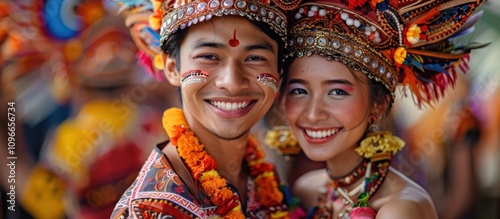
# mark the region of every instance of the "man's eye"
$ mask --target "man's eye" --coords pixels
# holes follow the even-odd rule
[[[246,60],[253,61],[260,61],[267,60],[265,58],[257,56],[252,56],[250,57]]]
[[[213,60],[218,60],[218,57],[214,55],[207,54],[205,55],[200,55],[195,57],[195,59],[198,58]]]

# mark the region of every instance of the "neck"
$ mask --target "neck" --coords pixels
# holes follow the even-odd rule
[[[331,176],[331,177],[335,177],[335,178],[344,176],[349,174],[355,170],[363,160],[363,158],[357,154],[354,150],[350,150],[340,155],[330,159],[331,160],[326,161],[326,169],[327,167],[329,172]]]
[[[227,143],[224,145],[213,145],[205,144],[205,149],[209,155],[215,159],[217,163],[217,170],[220,174],[222,176],[228,180],[232,183],[237,183],[232,179],[237,179],[242,169],[242,165],[244,158],[244,154],[246,146],[246,141],[245,144],[232,145],[231,143]]]

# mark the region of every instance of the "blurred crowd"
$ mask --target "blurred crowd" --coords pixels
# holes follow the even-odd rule
[[[116,202],[135,178],[147,155],[155,144],[168,138],[160,123],[163,110],[173,106],[180,106],[179,95],[176,89],[156,76],[147,73],[137,55],[137,50],[114,1],[108,0],[22,0],[0,2],[0,92],[1,150],[0,184],[2,196],[0,218],[108,218]],[[500,119],[500,70],[496,59],[500,54],[500,2],[493,0],[488,4],[473,36],[482,43],[491,42],[489,46],[474,53],[468,75],[460,75],[454,88],[440,103],[429,109],[414,109],[412,101],[402,93],[396,98],[393,130],[408,143],[403,152],[396,156],[392,165],[429,191],[441,218],[500,218]],[[283,180],[294,180],[290,165],[300,160],[300,155],[285,155],[267,146],[266,151],[270,159],[277,163]],[[267,131],[273,127],[286,124],[276,106],[254,130],[256,137],[265,143]],[[10,138],[8,108],[15,108],[15,147],[7,147]],[[14,172],[8,164],[15,160]],[[13,173],[16,181],[8,180]]]

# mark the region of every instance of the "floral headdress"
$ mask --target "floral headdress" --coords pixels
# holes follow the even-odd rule
[[[235,15],[245,17],[249,19],[264,22],[286,42],[287,21],[284,10],[294,8],[298,4],[299,0],[116,0],[123,5],[121,11],[124,11],[127,18],[126,24],[130,29],[135,42],[140,50],[139,56],[141,64],[158,80],[162,79],[161,69],[162,65],[160,58],[161,47],[173,33],[180,29],[184,29],[195,24],[206,21],[216,16]]]
[[[393,95],[398,84],[409,89],[417,106],[431,105],[442,97],[446,88],[455,84],[457,67],[465,72],[468,68],[468,62],[470,50],[484,46],[478,44],[466,42],[459,42],[458,37],[473,31],[473,25],[480,17],[472,14],[485,0],[316,0],[314,1],[305,1],[291,14],[289,19],[290,25],[287,58],[316,54],[324,56],[329,60],[336,60],[366,74],[371,78],[381,82]]]

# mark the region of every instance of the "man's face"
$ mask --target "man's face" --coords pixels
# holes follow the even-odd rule
[[[268,36],[246,19],[238,16],[223,16],[191,26],[181,44],[180,55],[180,71],[178,71],[185,115],[190,127],[199,135],[212,134],[222,139],[230,140],[245,136],[254,125],[262,118],[272,105],[277,91],[279,78],[278,67],[278,46],[276,41]]]

